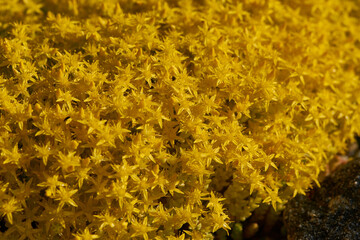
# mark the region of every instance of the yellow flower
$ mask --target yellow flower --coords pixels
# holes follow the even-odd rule
[[[1,155],[5,157],[5,161],[4,159],[3,164],[5,164],[9,163],[19,165],[21,164],[20,160],[21,160],[22,155],[18,150],[18,145],[16,144],[12,149],[11,151],[10,151],[6,149],[2,149],[2,153]]]
[[[277,203],[283,203],[283,202],[279,196],[278,193],[278,188],[272,189],[268,188],[270,187],[265,187],[265,189],[268,194],[268,196],[262,201],[265,203],[271,202],[272,205],[275,211],[276,211],[277,207]]]
[[[165,211],[163,204],[160,202],[156,208],[151,208],[151,210],[149,210],[149,215],[153,217],[153,223],[156,223],[161,225],[164,224],[168,223],[169,220],[171,216],[170,211],[171,213],[171,209],[166,209]]]
[[[101,222],[100,228],[99,226],[100,231],[107,226],[114,228],[118,222],[118,219],[117,221],[116,217],[109,215],[111,214],[107,211],[102,215],[94,215],[94,217],[98,218]]]
[[[130,199],[134,197],[128,193],[127,190],[127,182],[121,182],[117,180],[117,181],[112,183],[110,190],[110,194],[109,194],[106,196],[113,197],[118,201],[120,209],[121,207],[122,209],[124,201],[126,201],[126,198]]]
[[[225,230],[226,230],[227,234],[229,229],[230,230],[231,229],[229,225],[228,226],[229,220],[228,222],[228,217],[227,215],[214,212],[215,213],[211,213],[211,217],[210,218],[213,226],[212,231],[212,232],[216,232],[217,230],[221,228]]]
[[[72,101],[76,102],[80,101],[80,100],[72,96],[72,95],[69,91],[63,92],[59,89],[56,94],[57,94],[57,98],[56,102],[65,102],[65,103],[69,109],[72,109]]]
[[[0,212],[2,216],[6,216],[10,224],[13,224],[13,213],[18,212],[24,210],[19,206],[19,202],[14,198],[12,198],[8,200],[4,202],[4,201],[1,203]]]
[[[209,208],[213,209],[215,213],[222,213],[223,211],[223,204],[219,202],[226,200],[224,199],[226,198],[219,198],[215,196],[214,192],[211,192],[210,195],[210,197],[204,199],[209,201],[206,207]]]
[[[56,191],[56,196],[55,200],[61,201],[60,202],[58,207],[58,211],[60,211],[64,205],[65,203],[75,207],[79,207],[78,206],[75,201],[71,198],[78,190],[77,189],[71,190],[67,188],[60,186],[59,190]]]
[[[244,221],[263,202],[279,207],[298,193],[304,194],[314,183],[319,185],[318,178],[333,155],[344,150],[355,134],[360,134],[360,88],[359,71],[360,67],[359,0],[295,1],[261,0],[232,1],[218,0],[194,1],[141,0],[127,1],[103,0],[9,1],[0,3],[0,212],[13,226],[0,235],[6,238],[12,235],[22,238],[138,239],[213,239],[213,231],[229,228],[229,218]],[[21,222],[21,208],[25,209],[26,222]],[[178,234],[182,227],[186,222],[192,226]],[[39,226],[33,230],[32,223]]]
[[[148,234],[148,232],[154,231],[157,229],[149,226],[148,227],[148,222],[147,217],[145,217],[142,223],[138,222],[135,218],[132,220],[132,225],[131,225],[134,232],[131,236],[132,237],[142,236],[145,240],[147,240],[149,239]]]
[[[74,151],[67,153],[66,155],[61,152],[59,152],[58,156],[59,168],[60,168],[65,172],[71,172],[75,170],[75,167],[80,166],[80,157],[76,155],[76,152]]]
[[[34,147],[38,153],[37,156],[42,158],[43,162],[46,167],[48,159],[48,158],[53,152],[51,148],[51,146],[50,142],[47,142],[46,144],[42,146],[36,145]]]
[[[84,233],[73,234],[74,237],[75,235],[75,239],[78,240],[89,240],[96,239],[100,238],[100,236],[96,234],[91,234],[90,230],[86,227],[84,231],[82,232]]]

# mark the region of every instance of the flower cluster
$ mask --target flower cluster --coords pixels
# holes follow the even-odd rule
[[[220,229],[229,230],[229,221],[243,221],[262,203],[270,203],[276,210],[295,194],[303,194],[315,182],[331,157],[343,149],[355,133],[360,133],[360,57],[360,2],[348,0],[282,0],[33,0],[21,1],[1,1],[0,9],[0,238],[11,239],[212,239],[212,233]]]

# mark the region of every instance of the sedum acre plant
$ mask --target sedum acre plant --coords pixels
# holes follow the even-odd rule
[[[212,233],[220,229],[228,230],[231,221],[242,222],[262,203],[270,203],[276,210],[296,194],[303,194],[314,183],[319,185],[318,177],[334,154],[343,151],[355,133],[360,133],[360,80],[360,59],[359,2],[347,0],[132,0],[0,0],[0,168],[0,238],[5,239],[179,239],[213,239]]]

